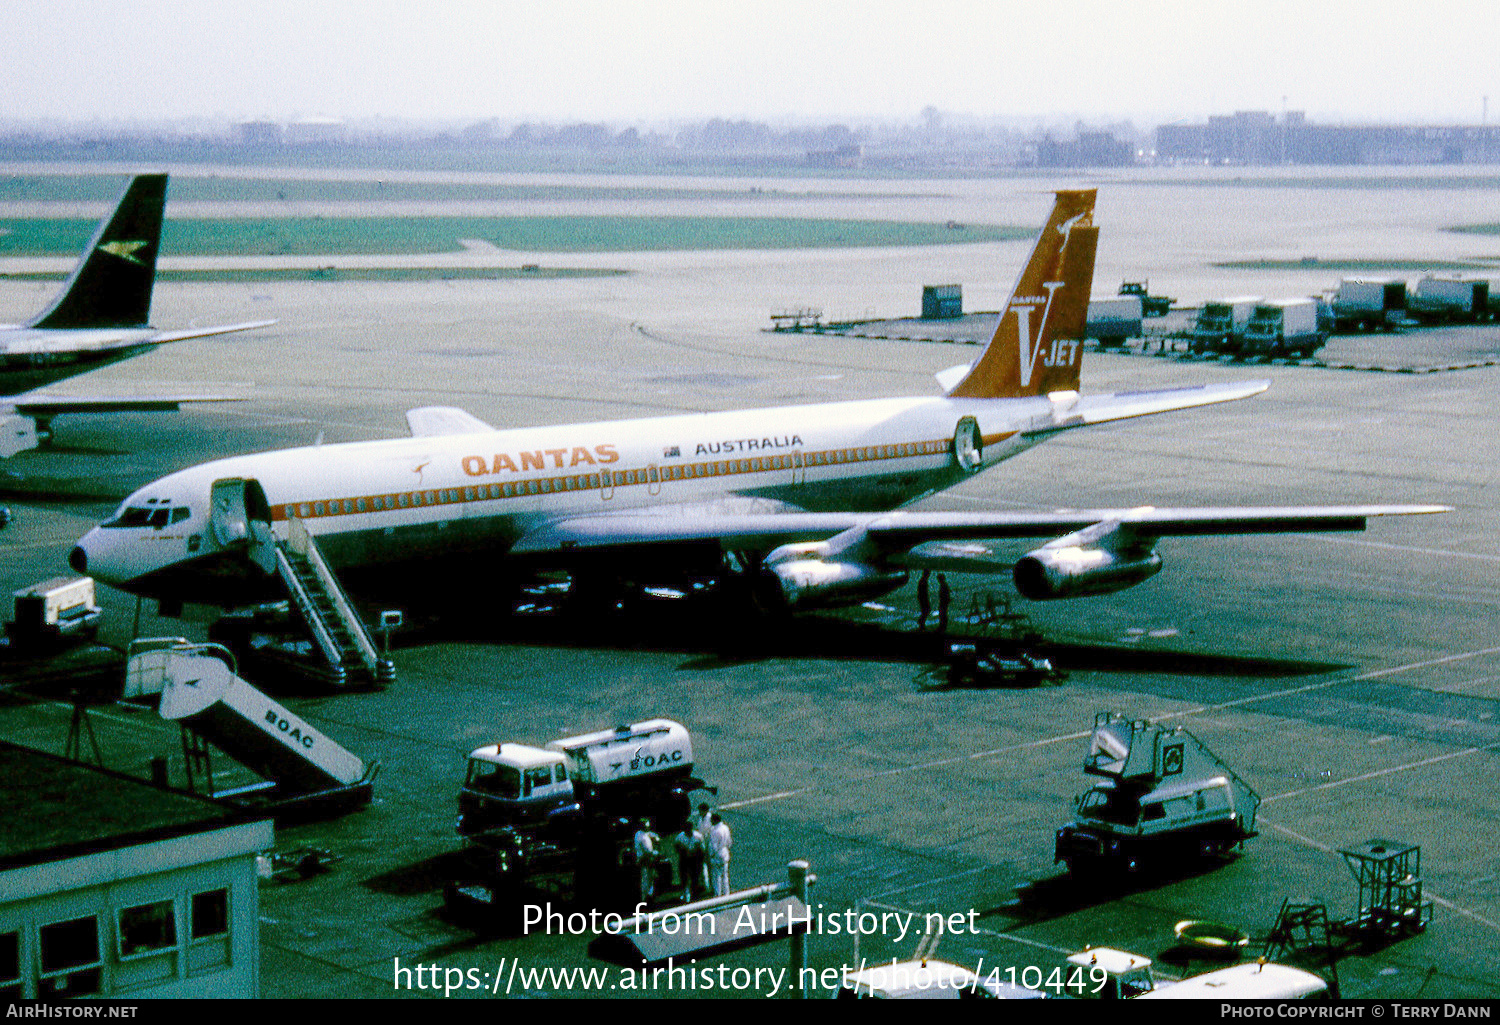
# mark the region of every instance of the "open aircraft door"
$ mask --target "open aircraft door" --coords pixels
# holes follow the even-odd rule
[[[270,522],[270,509],[262,486],[254,479],[227,478],[214,481],[211,491],[210,534],[220,548],[243,547],[249,559],[269,574],[276,569],[275,549],[276,545]]]
[[[967,416],[959,420],[955,430],[954,443],[954,452],[957,463],[965,472],[974,473],[983,466],[983,440],[975,417]]]

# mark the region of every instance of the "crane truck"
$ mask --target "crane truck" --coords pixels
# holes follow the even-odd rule
[[[456,829],[461,838],[463,877],[448,886],[449,905],[503,911],[525,891],[549,885],[570,886],[576,897],[599,904],[629,906],[639,891],[631,844],[643,818],[664,838],[689,818],[691,792],[711,789],[693,774],[693,747],[688,729],[671,719],[654,719],[552,741],[542,747],[506,742],[472,750],[460,794]]]
[[[1055,862],[1064,862],[1075,876],[1108,869],[1132,872],[1192,857],[1216,858],[1226,856],[1256,834],[1254,824],[1260,796],[1189,731],[1101,711],[1097,714],[1083,771],[1102,778],[1089,792],[1075,799],[1076,819],[1056,830]]]

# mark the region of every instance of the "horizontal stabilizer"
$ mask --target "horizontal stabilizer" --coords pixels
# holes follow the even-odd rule
[[[426,437],[487,432],[493,432],[495,428],[464,410],[456,407],[433,406],[416,408],[407,411],[406,417],[412,437]]]
[[[933,374],[944,393],[948,392],[964,379],[973,367],[973,363],[953,365],[952,366]]]
[[[1078,397],[1068,394],[1069,401],[1055,403],[1052,416],[1033,423],[1024,433],[1033,435],[1113,421],[1234,401],[1254,396],[1267,390],[1270,382],[1263,380],[1245,382],[1182,387],[1134,392],[1124,392]]]
[[[273,319],[255,321],[201,328],[191,328],[159,332],[149,340],[153,344],[164,344],[183,340],[245,331],[275,325],[278,321]]]

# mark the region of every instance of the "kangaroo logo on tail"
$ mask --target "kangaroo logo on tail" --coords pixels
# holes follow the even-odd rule
[[[1096,190],[1058,192],[1056,203],[1006,306],[990,342],[964,379],[949,392],[950,397],[985,398],[1030,396],[1077,388],[1083,336],[1092,279],[1098,229],[1090,225]]]

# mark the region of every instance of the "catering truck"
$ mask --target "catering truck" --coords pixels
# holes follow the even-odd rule
[[[1256,835],[1254,824],[1260,796],[1186,729],[1100,712],[1096,717],[1084,771],[1102,779],[1087,793],[1075,799],[1076,818],[1056,831],[1054,861],[1065,863],[1074,876],[1100,872],[1169,868],[1193,857],[1219,858],[1239,849],[1244,840]]]
[[[458,833],[462,839],[466,879],[449,887],[449,902],[500,908],[527,888],[548,882],[571,885],[577,896],[626,903],[638,891],[631,845],[642,818],[664,839],[690,817],[692,791],[709,788],[695,776],[691,735],[679,722],[659,718],[552,741],[541,747],[509,742],[480,747],[471,752],[459,797]]]
[[[1408,301],[1406,283],[1399,280],[1377,278],[1373,279],[1342,279],[1331,301],[1336,328],[1340,330],[1366,331],[1391,328],[1405,321]]]
[[[1248,356],[1255,355],[1273,357],[1309,357],[1326,342],[1326,334],[1319,329],[1318,301],[1309,297],[1269,301],[1256,306],[1244,330],[1241,354]]]
[[[1091,297],[1087,310],[1085,337],[1097,340],[1101,346],[1122,344],[1127,339],[1142,335],[1142,302],[1140,297],[1135,295]]]
[[[1253,312],[1263,300],[1261,296],[1241,296],[1208,301],[1200,309],[1192,331],[1190,346],[1192,352],[1202,354],[1212,353],[1231,354],[1239,351],[1245,329]]]
[[[1408,298],[1408,312],[1416,319],[1426,322],[1476,322],[1489,319],[1489,282],[1481,279],[1472,279],[1454,275],[1429,275],[1424,276],[1417,281]]]

